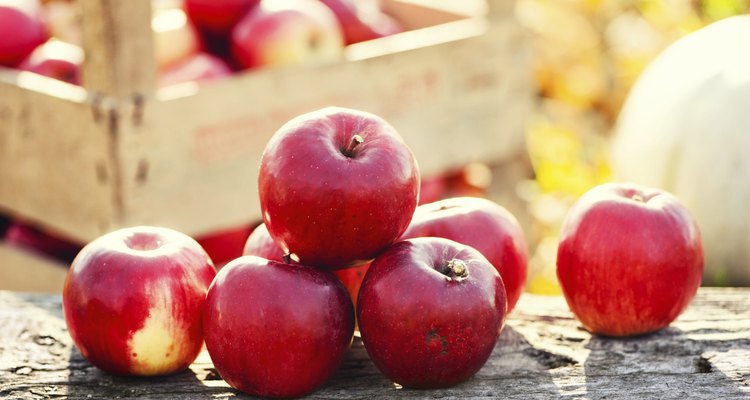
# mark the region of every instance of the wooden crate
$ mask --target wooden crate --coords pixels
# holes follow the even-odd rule
[[[150,27],[150,0],[78,0],[82,14],[85,61],[83,88],[27,73],[0,69],[0,211],[25,217],[76,241],[85,242],[113,229],[139,224],[167,226],[195,236],[258,219],[257,170],[264,144],[281,124],[295,115],[329,105],[352,107],[376,113],[393,124],[414,151],[424,176],[475,161],[498,163],[525,158],[523,126],[532,105],[528,41],[513,16],[514,2],[505,0],[474,1],[460,0],[385,0],[384,7],[411,30],[397,35],[349,46],[342,61],[319,65],[247,71],[222,81],[201,86],[188,83],[157,90]]]

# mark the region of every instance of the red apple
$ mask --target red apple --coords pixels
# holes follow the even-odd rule
[[[334,14],[326,7],[316,0],[262,0],[259,5],[248,12],[237,24],[231,33],[232,52],[237,63],[244,68],[252,68],[262,66],[273,66],[325,61],[339,59],[343,50],[343,38]]]
[[[222,265],[230,261],[243,255],[242,253],[244,244],[251,232],[252,228],[246,225],[236,227],[215,232],[195,238],[196,240],[207,253],[213,262],[218,265]]]
[[[612,183],[595,187],[581,197],[570,210],[563,223],[557,257],[557,275],[563,293],[571,310],[583,325],[593,333],[612,336],[638,335],[655,331],[667,326],[685,309],[699,287],[703,269],[703,254],[700,235],[697,225],[685,207],[673,196],[663,191],[625,183]]]
[[[264,258],[270,260],[283,262],[285,254],[281,249],[273,240],[264,224],[260,224],[251,234],[247,240],[243,251],[243,255],[252,255]],[[349,293],[352,302],[356,307],[359,289],[370,264],[368,263],[360,266],[333,271],[335,275],[342,283]]]
[[[22,221],[15,220],[10,223],[5,234],[5,240],[8,245],[25,248],[66,263],[70,263],[81,249],[82,246],[48,231],[43,230],[30,225]]]
[[[415,211],[413,219],[401,239],[430,236],[447,238],[472,247],[482,253],[499,272],[504,282],[508,300],[508,312],[512,311],[523,291],[527,275],[528,252],[523,231],[515,217],[503,207],[487,199],[468,197],[457,197],[419,206]]]
[[[187,14],[199,29],[213,36],[227,36],[236,24],[247,12],[260,3],[260,0],[185,0],[184,4]]]
[[[403,31],[394,19],[380,11],[376,2],[366,2],[354,0],[319,0],[333,11],[340,25],[346,45],[383,37]]]
[[[1,3],[0,8],[0,40],[0,66],[13,67],[17,65],[30,54],[35,48],[43,43],[47,40],[47,33],[44,25],[36,13],[32,13],[20,6],[16,7],[10,3]]]
[[[80,47],[71,44],[56,40],[50,40],[39,46],[18,66],[19,69],[32,72],[77,85],[81,85],[80,75],[84,56],[83,51]]]
[[[223,379],[233,387],[256,396],[271,397],[298,397],[309,393],[327,381],[340,366],[352,338],[354,325],[354,312],[346,290],[331,273],[311,267],[281,263],[253,256],[245,256],[232,261],[220,271],[208,292],[204,317],[206,347],[217,370]]]
[[[469,379],[482,367],[494,349],[504,322],[507,304],[506,294],[501,277],[485,257],[475,249],[447,239],[430,237],[404,240],[395,244],[373,261],[360,290],[357,317],[363,342],[370,357],[378,369],[391,380],[409,388],[435,388],[448,387]]]
[[[376,256],[397,239],[408,226],[416,206],[419,188],[419,172],[414,156],[393,127],[381,118],[369,113],[343,108],[331,107],[302,115],[286,123],[271,138],[262,156],[259,174],[259,192],[262,215],[269,232],[285,253],[295,253],[302,264],[330,269],[338,269],[362,264]]]
[[[186,82],[192,82],[203,83],[223,78],[231,75],[233,70],[221,59],[213,55],[204,52],[200,52],[167,67],[160,72],[159,79],[159,86],[163,87]]]
[[[75,344],[85,358],[102,370],[119,375],[161,375],[173,373],[187,368],[197,356],[202,347],[204,330],[200,322],[206,294],[215,273],[212,261],[196,241],[186,235],[166,228],[146,227],[134,227],[111,232],[89,243],[73,261],[64,284],[63,305],[66,323]]]
[[[282,262],[285,254],[282,250],[280,246],[276,244],[270,235],[265,224],[262,223],[256,227],[248,237],[243,248],[243,255],[251,255],[275,261]]]
[[[179,8],[167,8],[156,8],[152,17],[152,28],[154,32],[154,48],[157,67],[162,70],[179,62],[187,59],[201,50],[202,46],[200,35],[183,10]]]

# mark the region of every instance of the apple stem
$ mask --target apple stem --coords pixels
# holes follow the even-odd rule
[[[631,198],[632,200],[640,202],[643,202],[644,200],[643,196],[642,196],[639,194],[634,194]]]
[[[446,269],[445,274],[451,277],[458,278],[464,278],[468,276],[468,270],[466,265],[464,261],[459,259],[454,258],[448,261],[446,265]]]
[[[299,258],[296,254],[292,253],[287,253],[282,256],[282,261],[287,264],[292,264],[297,263],[299,262]]]
[[[354,155],[354,151],[360,144],[364,142],[364,139],[359,134],[355,134],[351,139],[348,145],[343,151],[344,155],[348,157],[353,157]]]

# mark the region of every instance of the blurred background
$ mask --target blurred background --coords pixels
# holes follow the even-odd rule
[[[716,21],[750,11],[750,2],[739,0],[709,0],[703,1],[681,0],[648,1],[592,0],[548,1],[522,0],[517,3],[517,17],[533,36],[535,81],[537,86],[538,104],[527,130],[528,147],[536,178],[523,186],[520,193],[529,203],[536,246],[530,264],[529,291],[540,293],[559,293],[554,268],[558,230],[568,208],[582,194],[595,185],[618,179],[613,173],[611,150],[616,121],[628,93],[648,64],[675,41]],[[717,276],[710,284],[738,284]],[[738,51],[750,52],[747,37]],[[690,64],[679,67],[689,69]],[[750,135],[746,128],[744,137]],[[750,184],[746,177],[743,183]]]
[[[528,73],[527,90],[518,102],[529,100],[529,108],[523,108],[524,126],[516,135],[522,138],[523,154],[496,160],[471,155],[462,159],[461,165],[433,163],[423,176],[422,203],[454,196],[485,196],[510,209],[523,224],[529,246],[529,273],[527,291],[540,294],[560,294],[555,275],[557,235],[566,211],[580,195],[597,184],[621,179],[612,156],[619,116],[633,86],[650,63],[673,43],[715,22],[750,12],[750,0],[674,0],[652,1],[604,0],[519,0],[515,2],[490,0],[489,11],[504,14],[503,18],[490,19],[490,23],[512,20],[523,28],[514,52],[528,52],[529,58],[507,59]],[[409,9],[409,1],[361,1],[352,6],[343,1],[321,1],[332,10],[344,30],[342,39],[330,38],[323,27],[306,50],[276,52],[262,48],[279,39],[269,34],[265,44],[239,44],[242,35],[258,35],[249,22],[240,22],[250,6],[248,2],[229,1],[235,9],[218,9],[206,1],[152,1],[154,85],[175,96],[192,95],[261,70],[277,68],[325,68],[326,63],[357,62],[367,52],[407,51],[422,29],[463,18],[486,18],[486,2],[439,1],[420,7],[435,7],[439,12]],[[33,87],[36,91],[72,90],[70,86],[83,85],[82,75],[86,44],[81,28],[82,10],[72,1],[0,0],[0,84]],[[11,263],[56,264],[58,269],[38,279],[58,281],[83,242],[44,224],[43,218],[20,211],[0,198],[0,224],[5,252]],[[249,218],[234,225],[193,234],[220,264],[238,255],[247,236],[259,220]],[[736,264],[719,262],[703,283],[714,285],[746,285],[750,272],[731,274],[727,269],[748,268],[748,253],[735,253]],[[722,180],[721,173],[731,174],[738,190],[749,190],[748,168],[734,166],[711,177]],[[404,90],[418,101],[431,94],[431,74],[419,75],[424,79]],[[732,142],[723,142],[728,149],[749,150],[747,124]],[[405,136],[417,155],[429,152],[430,141]],[[60,86],[50,80],[26,84],[28,71],[71,84]],[[750,36],[739,37],[740,47],[728,50],[730,54],[750,54]],[[11,132],[0,129],[0,154],[8,156]],[[19,271],[5,269],[4,288],[25,289],[23,279],[10,283],[10,275]],[[734,235],[748,234],[748,213],[737,213],[741,225]],[[733,99],[735,106],[750,111],[747,94]],[[748,93],[747,79],[726,90]],[[19,32],[29,32],[26,43],[10,43]],[[749,31],[744,27],[729,35],[728,43]],[[0,86],[0,99],[9,100],[9,86]],[[475,59],[462,61],[468,65],[486,62],[479,53]],[[34,256],[9,254],[8,248],[19,249]],[[410,100],[397,92],[389,101]],[[9,113],[0,108],[0,126]],[[489,30],[494,35],[509,34],[502,29]],[[242,23],[249,25],[242,30],[231,28]],[[6,178],[5,192],[10,191],[10,178]],[[285,75],[268,75],[270,79],[282,79]],[[383,113],[399,105],[388,104]],[[725,94],[710,92],[719,100]],[[673,72],[692,67],[688,63]],[[293,114],[299,110],[293,107],[286,112]],[[712,213],[699,217],[712,220]],[[440,84],[440,69],[435,78]],[[451,101],[462,102],[460,95]]]

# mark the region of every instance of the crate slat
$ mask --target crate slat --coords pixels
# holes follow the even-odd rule
[[[0,212],[34,219],[71,238],[88,238],[115,227],[120,219],[113,195],[118,184],[118,169],[111,156],[114,150],[112,139],[107,133],[107,126],[113,123],[107,114],[95,114],[85,98],[74,88],[62,87],[59,93],[71,95],[60,97],[29,89],[54,80],[29,73],[16,74],[17,81],[11,82],[6,71],[0,71],[0,174]]]

